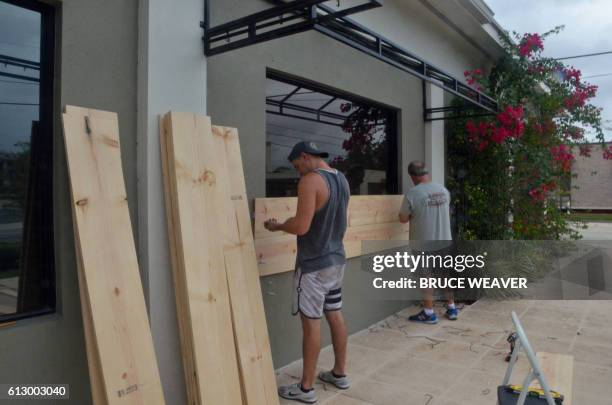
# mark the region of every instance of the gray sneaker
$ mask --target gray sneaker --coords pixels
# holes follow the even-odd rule
[[[286,386],[282,386],[278,388],[278,392],[279,396],[285,399],[299,401],[305,403],[311,404],[317,402],[317,398],[314,389],[313,389],[308,392],[304,392],[301,388],[301,383],[296,383]]]
[[[322,371],[318,377],[321,381],[332,384],[338,388],[344,390],[350,388],[350,384],[349,380],[347,376],[339,377],[335,376],[332,371]]]

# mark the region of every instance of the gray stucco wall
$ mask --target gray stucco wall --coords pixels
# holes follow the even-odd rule
[[[238,127],[239,132],[249,198],[265,196],[265,141],[266,133],[265,95],[266,67],[304,78],[400,109],[399,125],[401,166],[401,173],[405,173],[407,163],[414,159],[424,159],[424,124],[422,116],[422,90],[420,81],[364,54],[316,32],[308,32],[208,58],[208,112],[215,124]],[[297,318],[291,318],[291,272],[262,278],[262,287],[275,366],[280,367],[301,356],[301,331]],[[344,311],[351,332],[362,329],[407,304],[400,302],[379,302],[374,304],[365,299],[367,281],[361,279],[364,273],[359,270],[359,259],[349,260],[343,292],[345,305]],[[403,189],[407,187],[407,179],[403,178]],[[329,337],[325,336],[324,343],[329,344]]]
[[[0,328],[0,381],[4,383],[70,383],[70,400],[61,403],[80,405],[91,403],[75,263],[68,180],[60,121],[60,106],[71,104],[119,112],[122,154],[125,178],[132,221],[136,231],[136,93],[137,1],[110,0],[102,2],[94,0],[64,0],[61,4],[61,28],[60,65],[57,70],[60,86],[54,141],[55,145],[54,166],[55,232],[58,302],[57,313],[19,322],[13,326]],[[38,401],[4,401],[4,403],[38,403]]]

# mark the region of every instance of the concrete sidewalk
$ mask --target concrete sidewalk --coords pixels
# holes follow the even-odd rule
[[[511,330],[511,310],[517,311],[534,350],[570,354],[574,356],[574,405],[612,405],[612,301],[495,301],[483,299],[461,310],[458,321],[451,322],[441,317],[442,308],[436,308],[441,321],[436,325],[422,325],[408,322],[405,317],[418,311],[416,307],[408,308],[349,338],[348,372],[352,382],[352,388],[341,392],[330,385],[319,382],[315,385],[320,404],[329,405],[482,405],[496,405],[496,387],[501,384],[507,365],[504,358],[509,349],[506,338]],[[301,374],[301,360],[277,370],[278,385],[298,382]],[[322,350],[319,360],[320,369],[330,369],[333,364],[333,353],[330,346]],[[515,366],[512,383],[520,383],[527,372],[527,362],[522,358]],[[281,400],[282,405],[296,402]]]

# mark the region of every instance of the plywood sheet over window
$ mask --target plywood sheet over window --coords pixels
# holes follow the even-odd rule
[[[408,225],[398,223],[398,215],[403,196],[399,195],[376,195],[374,196],[353,196],[350,200],[348,210],[348,226],[344,241],[346,253],[348,258],[360,256],[369,252],[363,252],[362,241],[379,240],[408,240]],[[265,276],[293,270],[297,251],[296,236],[281,232],[271,232],[265,229],[263,224],[267,219],[274,218],[281,222],[291,217],[295,214],[297,206],[297,197],[287,197],[285,198],[255,198],[255,218],[254,227],[255,245],[260,275]]]

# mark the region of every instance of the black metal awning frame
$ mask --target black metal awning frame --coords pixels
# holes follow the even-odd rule
[[[424,120],[429,121],[448,119],[446,113],[457,113],[475,109],[482,110],[482,114],[462,114],[461,117],[489,115],[495,114],[498,110],[498,104],[495,99],[465,84],[443,70],[431,64],[390,40],[347,17],[351,14],[382,6],[382,0],[367,0],[362,4],[338,11],[322,4],[327,0],[294,0],[287,2],[280,0],[268,0],[276,5],[272,8],[232,21],[213,27],[209,25],[209,0],[205,0],[205,17],[201,25],[204,30],[204,50],[207,57],[259,43],[313,29],[421,79],[424,83],[428,82],[461,99],[467,103],[463,106],[450,106],[427,108],[426,92],[423,92]]]
[[[287,94],[276,96],[277,97],[284,96],[281,100],[276,100],[274,95],[266,97],[266,104],[270,109],[266,108],[266,113],[274,115],[285,116],[307,121],[316,122],[332,126],[343,127],[344,123],[360,110],[354,111],[348,115],[344,115],[325,110],[329,105],[338,100],[344,100],[341,97],[320,92],[315,92],[321,94],[327,95],[331,98],[317,107],[311,107],[294,103],[291,98],[296,95],[300,95],[299,91],[303,89],[301,86],[297,85],[294,89]],[[382,122],[377,121],[371,123],[376,126],[385,124]]]
[[[2,54],[0,54],[0,65],[5,67],[9,66],[13,66],[24,70],[24,72],[28,70],[33,70],[40,71],[40,63],[33,61],[17,58]],[[29,76],[25,75],[6,72],[0,72],[0,76],[15,79],[29,81],[34,82],[38,82],[41,80],[37,77]]]

